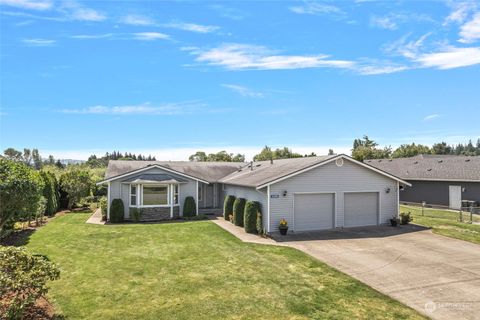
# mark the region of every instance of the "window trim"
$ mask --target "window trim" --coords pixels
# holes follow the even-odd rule
[[[138,208],[145,208],[166,207],[171,207],[180,206],[180,184],[129,184],[129,207]],[[167,204],[143,205],[143,191],[144,185],[151,187],[167,187]],[[131,192],[132,186],[136,186],[136,205],[132,205],[131,200],[132,194]],[[174,196],[175,186],[178,186],[178,203],[173,203]]]

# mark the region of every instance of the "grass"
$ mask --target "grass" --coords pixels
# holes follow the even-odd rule
[[[30,236],[26,245],[33,252],[45,254],[61,267],[61,278],[51,283],[49,297],[59,312],[69,319],[309,319],[419,319],[423,317],[417,312],[295,249],[244,243],[209,221],[201,221],[161,224],[85,225],[88,214],[69,214],[56,218]]]
[[[458,221],[459,219],[459,215],[458,211],[425,208],[423,217],[421,207],[407,206],[401,205],[401,212],[411,212],[413,219],[413,223],[431,228],[434,233],[458,239],[480,244],[480,224],[472,224]],[[463,213],[463,221],[470,221],[470,213]],[[480,222],[480,217],[477,215],[473,215],[473,222]]]

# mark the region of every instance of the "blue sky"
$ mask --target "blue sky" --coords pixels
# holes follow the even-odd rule
[[[325,153],[330,147],[339,152],[349,152],[353,139],[366,134],[383,145],[397,146],[403,143],[463,142],[480,137],[480,1],[341,1],[262,2],[136,1],[60,1],[0,0],[1,18],[0,89],[0,147],[38,147],[44,156],[84,159],[90,154],[116,150],[156,154],[159,159],[183,160],[196,150],[240,152],[251,156],[265,145],[291,147],[295,151]]]

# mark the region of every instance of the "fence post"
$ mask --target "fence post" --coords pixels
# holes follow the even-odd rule
[[[424,216],[424,209],[426,202],[424,201],[422,201],[422,216]]]
[[[473,206],[474,205],[470,206],[470,223],[473,224],[473,208],[474,210]]]
[[[459,213],[459,221],[462,222],[463,222],[463,219],[462,208],[460,208]]]

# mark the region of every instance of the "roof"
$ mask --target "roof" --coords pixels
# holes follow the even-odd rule
[[[220,179],[246,165],[245,163],[237,162],[201,162],[179,161],[145,161],[123,160],[110,160],[105,175],[105,180],[109,180],[129,173],[133,173],[141,169],[153,166],[157,166],[171,170],[176,173],[211,183],[216,182]]]
[[[473,181],[480,182],[480,156],[463,156],[441,155],[419,155],[414,157],[408,158],[365,160],[364,162],[381,170],[388,172],[405,180],[461,181]]]
[[[165,183],[184,183],[188,182],[188,181],[184,179],[180,179],[167,174],[142,174],[140,175],[131,177],[122,181],[123,182],[144,183],[156,183],[160,182]]]
[[[359,162],[343,154],[341,155],[336,155],[312,157],[295,158],[289,159],[278,159],[273,161],[273,163],[266,161],[254,162],[242,168],[219,180],[219,182],[236,185],[260,188],[303,172],[316,167],[327,163],[341,157],[368,168],[368,169],[376,171],[381,174],[385,175],[402,183],[409,184],[396,177],[360,162]]]

